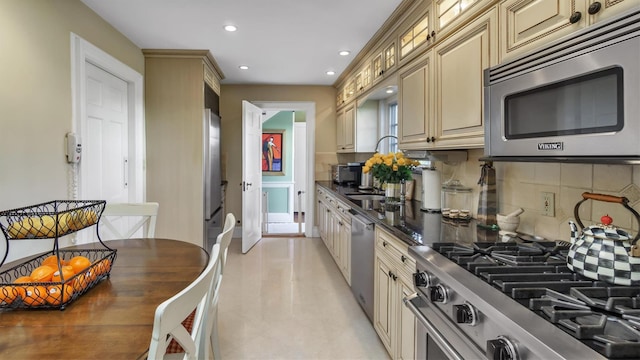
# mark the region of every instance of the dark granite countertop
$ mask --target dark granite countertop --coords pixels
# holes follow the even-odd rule
[[[344,186],[336,184],[331,181],[316,181],[317,185],[331,192],[342,201],[350,205],[353,210],[374,222],[376,226],[380,226],[411,246],[416,245],[427,245],[437,242],[453,242],[461,244],[468,244],[474,242],[494,242],[499,241],[498,231],[478,227],[475,221],[455,221],[441,217],[441,213],[434,213],[421,210],[421,202],[416,200],[405,201],[403,205],[385,205],[383,201],[360,201],[349,198],[347,194],[363,193],[356,187]]]

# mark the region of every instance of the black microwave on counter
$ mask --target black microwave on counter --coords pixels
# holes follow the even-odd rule
[[[338,184],[345,185],[357,185],[360,183],[362,168],[362,163],[348,163],[346,164],[337,164],[331,166],[332,172],[332,178],[333,182]]]

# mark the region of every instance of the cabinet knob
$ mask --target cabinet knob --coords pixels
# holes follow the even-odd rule
[[[385,241],[383,241],[383,247],[386,247],[387,246],[387,242]]]
[[[407,259],[403,254],[401,257],[401,261],[404,263]]]
[[[435,31],[432,31],[431,34],[432,37],[435,37],[436,33]]]
[[[392,274],[392,277],[395,282],[397,280],[397,276],[394,274]]]
[[[432,136],[431,138],[431,142],[435,142],[436,140],[436,138]]]
[[[591,15],[593,15],[597,13],[601,10],[601,3],[596,1],[597,2],[592,3],[588,8],[588,13]]]
[[[577,11],[571,15],[571,16],[569,20],[571,24],[574,24],[580,21],[582,15],[581,12]]]
[[[429,137],[428,136],[426,140],[429,144],[431,142],[431,138]]]

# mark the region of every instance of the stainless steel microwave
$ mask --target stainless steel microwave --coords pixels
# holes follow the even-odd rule
[[[485,156],[499,160],[503,157],[533,158],[548,157],[640,157],[640,8],[618,17],[590,27],[561,39],[525,56],[485,70]]]

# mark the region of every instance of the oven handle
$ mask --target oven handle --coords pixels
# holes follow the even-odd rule
[[[432,336],[434,341],[449,354],[456,360],[465,360],[442,335],[427,319],[415,305],[410,301],[415,298],[419,296],[415,293],[413,294],[403,298],[403,302],[416,317],[425,327],[429,335]]]

